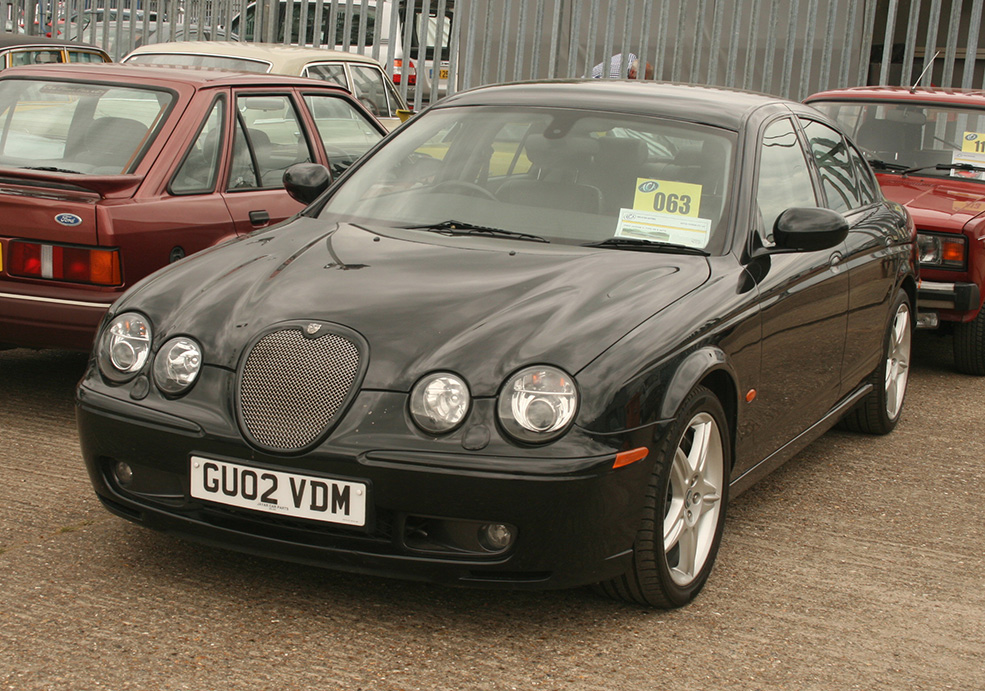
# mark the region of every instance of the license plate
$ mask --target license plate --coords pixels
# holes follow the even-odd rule
[[[366,484],[253,467],[194,456],[190,460],[191,497],[236,507],[271,513],[281,516],[364,527],[366,519]]]

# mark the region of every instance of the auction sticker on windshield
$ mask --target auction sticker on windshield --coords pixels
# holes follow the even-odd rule
[[[192,497],[236,507],[273,513],[281,516],[357,526],[366,525],[366,484],[252,467],[212,459],[193,456],[190,460],[190,488]]]
[[[985,133],[971,132],[965,132],[962,139],[962,150],[952,152],[952,164],[962,164],[985,168]],[[951,176],[969,179],[985,180],[985,170],[951,170]]]
[[[621,209],[615,236],[659,241],[703,249],[708,243],[711,224],[710,219],[699,218],[699,214],[702,186],[698,184],[640,178],[637,181],[633,209]]]

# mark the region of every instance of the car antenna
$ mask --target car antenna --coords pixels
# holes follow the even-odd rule
[[[926,74],[931,68],[934,62],[939,55],[941,51],[937,51],[927,66],[920,75],[914,83],[910,88],[910,93],[915,95],[915,91],[920,82]]]

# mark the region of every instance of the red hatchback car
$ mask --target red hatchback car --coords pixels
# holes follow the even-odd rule
[[[807,102],[837,120],[866,154],[886,197],[908,207],[918,229],[921,279],[918,300],[918,325],[927,328],[940,327],[952,333],[956,369],[967,374],[985,375],[985,310],[981,309],[985,292],[985,91],[946,90],[929,88],[863,87],[823,92],[810,97]]]
[[[110,65],[14,67],[0,75],[0,245],[0,345],[88,350],[107,307],[126,289],[156,269],[225,240],[283,220],[304,208],[283,189],[283,173],[293,164],[307,161],[322,163],[336,175],[384,137],[386,131],[347,91],[323,82],[288,77],[201,70]]]

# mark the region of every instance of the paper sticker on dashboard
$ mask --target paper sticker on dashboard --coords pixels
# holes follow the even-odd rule
[[[688,247],[703,248],[708,244],[712,220],[686,216],[632,209],[620,209],[619,219],[615,235],[619,237],[632,238],[671,243]]]

